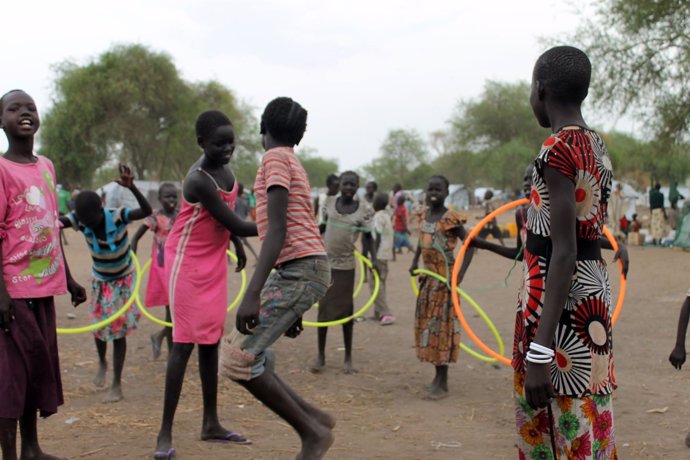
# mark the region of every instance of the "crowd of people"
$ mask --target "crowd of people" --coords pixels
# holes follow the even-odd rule
[[[20,458],[56,459],[39,448],[36,417],[53,415],[63,402],[53,297],[69,292],[74,306],[87,301],[86,291],[72,276],[61,246],[60,233],[70,227],[83,235],[93,263],[88,312],[94,324],[109,318],[132,298],[134,268],[130,253],[149,229],[153,233],[152,262],[145,300],[146,306],[163,306],[172,328],[165,327],[150,337],[154,358],[159,358],[164,340],[168,350],[161,423],[153,459],[172,459],[174,419],[189,358],[197,345],[203,404],[201,440],[238,444],[252,443],[246,436],[220,425],[217,408],[218,377],[232,379],[295,429],[302,443],[297,459],[322,459],[334,441],[335,418],[307,401],[279,377],[272,347],[283,335],[294,339],[303,331],[302,316],[317,302],[320,323],[352,317],[356,246],[359,239],[381,283],[372,318],[384,327],[395,323],[395,308],[386,301],[386,279],[396,255],[405,249],[414,253],[409,271],[415,275],[420,266],[438,276],[420,275],[413,330],[417,359],[435,367],[425,398],[436,401],[448,395],[448,366],[458,360],[461,329],[452,302],[450,284],[458,246],[468,237],[468,216],[445,206],[450,181],[441,174],[427,179],[424,206],[411,210],[398,183],[390,194],[379,192],[375,181],[367,181],[363,198],[357,196],[361,177],[352,170],[326,177],[327,191],[313,204],[308,176],[294,153],[307,128],[307,110],[286,96],[272,100],[261,114],[260,129],[264,151],[251,194],[245,197],[230,165],[236,141],[231,120],[224,113],[210,109],[198,115],[194,132],[202,155],[191,165],[180,190],[165,182],[157,192],[161,208],[154,211],[137,187],[131,169],[121,164],[117,181],[135,195],[139,208],[107,208],[95,191],[80,191],[69,209],[65,193],[58,193],[53,165],[47,157],[34,155],[34,137],[41,123],[32,97],[15,89],[0,98],[0,123],[9,141],[9,149],[0,159],[0,259],[3,275],[0,279],[0,442],[4,460],[16,459],[17,424],[21,433]],[[491,223],[462,260],[457,282],[461,282],[476,250],[487,250],[522,262],[525,275],[517,306],[512,357],[518,458],[617,458],[612,396],[616,386],[612,349],[611,291],[601,249],[613,249],[602,233],[612,199],[612,167],[602,138],[582,119],[581,105],[589,90],[591,64],[584,52],[564,45],[544,52],[534,66],[530,101],[538,123],[552,131],[525,173],[525,194],[531,201],[514,212],[518,232],[516,248],[484,239],[496,233],[496,221]],[[113,342],[112,385],[104,401],[113,403],[123,399],[122,377],[127,349],[126,337],[137,329],[141,313],[134,304],[123,315],[93,332],[99,362],[94,384],[105,386],[107,342]],[[224,330],[228,300],[226,250],[230,241],[235,248],[238,272],[247,266],[246,245],[257,260],[231,332]],[[684,339],[690,313],[690,296],[682,310],[672,364],[680,369],[685,360]],[[342,323],[345,374],[356,372],[353,359],[354,320]],[[317,374],[325,368],[328,327],[320,327],[317,334],[317,357],[310,369]],[[257,255],[245,238],[255,236],[263,242]],[[143,221],[129,241],[128,223]],[[627,268],[628,256],[623,244],[618,253]]]

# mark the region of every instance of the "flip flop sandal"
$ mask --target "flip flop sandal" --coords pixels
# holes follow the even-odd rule
[[[203,441],[215,443],[231,444],[240,445],[251,445],[252,441],[248,439],[244,438],[242,434],[234,432],[230,432],[225,435],[220,437],[216,437],[205,439]]]
[[[156,451],[154,454],[153,459],[156,460],[170,460],[174,459],[175,455],[175,449],[171,447],[167,452],[165,451]]]

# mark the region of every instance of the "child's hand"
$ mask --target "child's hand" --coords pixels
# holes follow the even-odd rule
[[[4,329],[5,333],[9,331],[9,325],[14,319],[14,314],[12,302],[8,294],[4,293],[5,294],[0,295],[0,328]]]
[[[304,329],[302,322],[302,317],[299,317],[291,327],[286,331],[284,335],[290,338],[295,338],[299,336]]]
[[[75,307],[86,301],[86,292],[84,288],[74,280],[69,280],[67,283],[67,289],[71,296],[71,300],[73,307]]]
[[[417,274],[415,273],[418,268],[418,263],[413,262],[409,269],[409,274],[410,272],[411,276],[416,276]]]
[[[245,335],[252,335],[251,330],[259,324],[260,300],[260,292],[253,293],[247,292],[243,298],[236,316],[236,327],[239,332]]]
[[[686,358],[686,352],[684,347],[676,346],[673,350],[669,357],[670,363],[678,370],[680,370],[685,362]]]
[[[127,188],[131,188],[134,183],[134,177],[130,167],[124,164],[120,163],[119,166],[120,179],[115,181],[120,185]]]
[[[615,253],[613,261],[614,263],[620,259],[622,262],[623,274],[627,279],[627,275],[629,267],[629,258],[627,249],[626,245],[621,243],[617,252]]]
[[[234,272],[240,272],[246,267],[247,261],[247,257],[244,248],[243,244],[235,245],[235,249],[237,258],[237,266]]]

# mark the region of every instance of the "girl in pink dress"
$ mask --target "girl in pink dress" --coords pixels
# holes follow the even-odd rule
[[[154,233],[154,239],[152,247],[151,263],[145,299],[145,307],[165,306],[166,314],[166,321],[171,322],[171,315],[168,300],[167,284],[164,265],[164,246],[178,212],[178,188],[171,183],[162,183],[159,189],[158,197],[161,207],[145,220],[133,237],[131,245],[132,250],[136,253],[139,240],[149,229]],[[169,354],[172,347],[172,329],[164,326],[160,331],[151,335],[151,339],[154,360],[159,358],[161,351],[161,345],[164,338],[167,340]]]
[[[163,416],[154,459],[171,459],[176,451],[172,446],[172,425],[182,386],[187,363],[195,344],[199,345],[198,358],[202,388],[203,404],[202,440],[239,444],[251,443],[243,435],[226,430],[219,422],[216,409],[218,362],[218,344],[223,335],[228,299],[226,249],[231,238],[236,247],[238,259],[237,272],[244,268],[246,257],[238,237],[257,235],[256,224],[242,220],[233,212],[238,185],[228,165],[235,147],[235,139],[232,124],[226,115],[218,111],[208,111],[201,114],[196,121],[197,143],[203,150],[203,156],[192,165],[183,183],[182,206],[165,245],[165,273],[169,283],[168,291],[173,320],[173,344],[167,367]]]

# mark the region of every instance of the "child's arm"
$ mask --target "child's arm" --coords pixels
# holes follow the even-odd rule
[[[247,259],[243,244],[240,237],[235,235],[231,235],[231,241],[235,247],[235,251],[237,258],[237,266],[234,272],[239,272],[243,270],[246,266]]]
[[[116,181],[118,184],[129,189],[135,197],[140,207],[140,208],[132,210],[128,213],[127,217],[128,221],[140,220],[152,214],[152,208],[150,204],[137,187],[134,182],[134,178],[130,168],[123,164],[119,164],[120,179]]]
[[[458,275],[457,281],[458,285],[462,283],[466,272],[471,262],[475,252],[474,248],[469,247],[464,256],[463,261],[460,269]],[[462,224],[454,229],[457,236],[459,238],[463,241],[468,237],[468,233]]]
[[[623,264],[623,276],[627,277],[629,266],[629,258],[627,248],[625,244],[619,243],[618,245],[619,247],[614,256],[613,262],[616,262],[619,258]],[[606,249],[613,250],[613,247],[608,239],[604,236],[602,236],[601,241],[601,248]]]
[[[523,259],[521,239],[518,234],[518,246],[514,248],[504,246],[486,241],[485,239],[477,237],[473,238],[470,244],[471,247],[487,250],[509,259],[514,260],[522,261]]]
[[[65,268],[66,279],[68,292],[70,293],[71,297],[71,302],[74,308],[78,306],[78,305],[86,301],[86,292],[84,288],[77,282],[73,279],[64,251],[62,242],[62,238],[59,238],[60,242],[60,248],[63,261]]]
[[[131,250],[135,253],[137,252],[138,244],[138,243],[140,239],[146,232],[149,228],[148,226],[144,224],[139,227],[133,236],[130,243],[131,247]]]
[[[275,185],[268,189],[267,203],[268,227],[255,269],[246,292],[236,315],[236,327],[239,332],[246,335],[251,335],[251,329],[258,325],[258,318],[260,307],[260,292],[273,267],[281,252],[287,232],[287,217],[288,189],[281,186]]]
[[[229,230],[233,234],[241,237],[246,236],[257,236],[256,224],[238,217],[217,194],[215,186],[211,183],[210,179],[201,173],[192,173],[187,178],[184,184],[183,195],[191,202],[199,202],[206,208],[215,219]]]
[[[7,333],[9,329],[9,325],[14,318],[14,314],[11,299],[6,287],[4,276],[0,276],[0,327]],[[3,267],[3,256],[1,246],[0,249],[0,267]]]
[[[689,319],[690,319],[690,297],[686,297],[681,309],[678,324],[676,343],[675,347],[670,355],[669,360],[676,369],[680,370],[686,359],[685,341]]]
[[[409,271],[412,276],[416,276],[415,272],[418,268],[419,260],[421,253],[421,248],[419,244],[420,243],[418,243]]]

